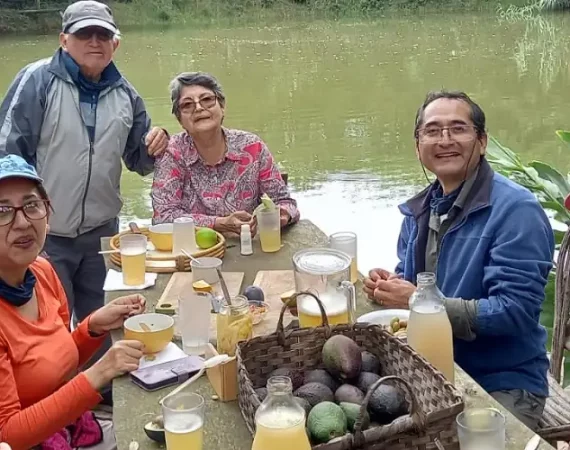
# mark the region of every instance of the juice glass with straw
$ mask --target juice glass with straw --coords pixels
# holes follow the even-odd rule
[[[167,450],[203,450],[204,401],[203,397],[195,393],[183,392],[166,397],[162,403],[163,416]]]
[[[350,281],[355,284],[358,279],[357,258],[357,237],[355,233],[351,232],[337,232],[329,236],[329,244],[330,248],[342,251],[349,255],[351,259],[350,274]]]
[[[140,234],[128,234],[120,237],[120,249],[123,278],[123,284],[130,286],[135,286],[144,284],[145,279],[147,240],[147,236]]]

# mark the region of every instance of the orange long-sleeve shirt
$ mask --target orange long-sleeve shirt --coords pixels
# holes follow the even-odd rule
[[[19,314],[17,308],[0,298],[0,441],[4,441],[11,445],[13,450],[25,450],[37,445],[74,421],[86,411],[98,404],[102,398],[82,373],[78,373],[78,368],[91,357],[101,344],[104,338],[91,338],[88,332],[88,318],[72,332],[68,331],[70,319],[65,292],[51,264],[39,257],[30,267],[37,279],[35,290],[39,309],[38,321],[30,321]]]

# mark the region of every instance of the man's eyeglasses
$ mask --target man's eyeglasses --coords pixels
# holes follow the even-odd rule
[[[94,35],[98,41],[107,42],[114,38],[114,33],[109,30],[102,28],[84,28],[79,30],[73,34],[76,38],[82,41],[90,40]]]
[[[12,224],[14,221],[18,211],[22,211],[25,217],[29,220],[40,220],[46,218],[51,203],[47,200],[35,200],[29,202],[22,206],[17,207],[13,206],[0,205],[0,226],[6,226]]]
[[[476,127],[469,125],[458,124],[447,127],[431,126],[424,127],[418,130],[418,138],[421,143],[432,143],[439,142],[443,137],[444,130],[447,130],[449,138],[457,142],[466,142],[472,140],[474,136],[472,132]]]
[[[187,114],[192,114],[196,109],[197,104],[200,104],[203,109],[211,109],[216,105],[217,101],[217,96],[213,95],[208,95],[201,98],[196,102],[190,100],[186,100],[179,105],[179,109],[182,113]]]

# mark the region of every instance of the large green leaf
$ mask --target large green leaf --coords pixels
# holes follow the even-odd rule
[[[553,201],[540,201],[541,204],[544,209],[549,209],[561,214],[561,215],[565,215],[568,212],[565,207],[561,203]]]
[[[565,232],[560,230],[552,230],[554,231],[555,241],[556,245],[560,245],[565,235]]]
[[[570,144],[570,131],[557,130],[556,133],[560,138],[563,141],[569,144]]]
[[[489,136],[486,150],[488,155],[492,158],[489,158],[499,163],[506,166],[511,166],[513,169],[518,168],[520,169],[522,165],[516,153],[501,144],[493,136]]]
[[[535,169],[541,179],[542,178],[548,180],[553,183],[557,187],[560,192],[559,197],[563,199],[567,196],[570,191],[570,186],[564,176],[562,175],[555,169],[549,165],[543,162],[537,161],[533,161],[528,165]]]

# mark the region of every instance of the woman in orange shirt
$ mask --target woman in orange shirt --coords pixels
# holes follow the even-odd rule
[[[35,447],[45,450],[64,450],[82,447],[101,448],[112,448],[115,444],[105,442],[101,427],[90,410],[102,400],[98,390],[115,378],[136,369],[142,354],[142,344],[136,341],[119,341],[96,363],[81,373],[80,368],[96,351],[109,331],[122,327],[125,318],[144,311],[145,299],[138,295],[119,298],[94,312],[73,331],[69,331],[70,318],[63,288],[50,262],[38,256],[45,243],[50,211],[49,200],[35,169],[18,156],[9,155],[0,159],[0,441],[9,444],[13,450],[23,450]]]

